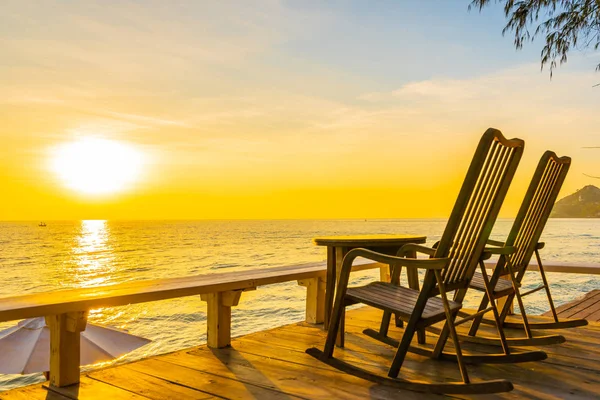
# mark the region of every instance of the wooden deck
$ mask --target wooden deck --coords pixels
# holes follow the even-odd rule
[[[38,384],[0,394],[0,399],[36,399],[63,400],[68,398],[93,399],[207,399],[216,398],[239,399],[387,399],[400,397],[410,399],[444,397],[402,391],[368,382],[340,372],[317,361],[304,352],[307,347],[324,345],[325,333],[320,328],[298,323],[233,339],[231,348],[215,350],[203,346],[89,373],[82,377],[80,386],[60,389],[60,393],[48,390]],[[597,398],[600,390],[600,325],[593,323],[586,327],[561,331],[567,338],[567,343],[543,347],[550,355],[546,361],[511,365],[469,366],[470,373],[474,379],[506,378],[514,383],[515,391],[485,398],[509,398],[550,399],[567,398],[582,399]],[[391,347],[383,345],[360,333],[366,327],[377,327],[381,312],[368,307],[348,311],[346,325],[347,334],[346,349],[336,351],[337,356],[359,364],[363,367],[384,374],[394,351]],[[458,369],[454,363],[436,361],[410,354],[402,371],[407,378],[428,380],[442,377],[459,380]],[[466,350],[481,351],[484,347],[467,346]],[[391,328],[391,335],[398,336],[399,328]],[[451,396],[455,398],[470,398],[467,396]]]
[[[591,322],[600,322],[600,290],[593,290],[582,297],[571,302],[562,305],[556,309],[559,319],[585,319]],[[543,314],[546,316],[552,316],[550,311]]]

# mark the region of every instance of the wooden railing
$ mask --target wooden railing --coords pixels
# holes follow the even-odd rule
[[[579,274],[589,274],[596,275],[600,274],[600,264],[586,263],[575,263],[557,262],[556,261],[543,263],[544,272],[572,273]],[[529,265],[528,270],[538,270],[538,265],[534,263]]]
[[[543,264],[543,268],[546,273],[548,272],[567,273],[581,274],[600,275],[600,264],[586,263],[574,263],[558,262],[552,261],[554,262],[548,262]],[[537,263],[531,263],[528,267],[527,271],[535,271],[539,270]],[[490,261],[485,263],[487,269],[492,269],[496,266],[495,262]]]
[[[50,385],[60,387],[78,383],[80,376],[79,369],[80,349],[79,333],[85,329],[89,310],[104,307],[109,307],[198,295],[207,303],[207,346],[214,348],[227,347],[231,342],[231,307],[237,306],[243,292],[260,286],[291,281],[296,281],[307,288],[306,307],[306,321],[310,323],[323,323],[325,291],[326,266],[322,262],[254,270],[220,273],[177,278],[131,282],[122,284],[74,289],[4,298],[0,299],[0,322],[37,317],[45,317],[50,330]],[[600,274],[600,265],[554,263],[545,265],[546,272],[561,272],[585,274]],[[361,263],[352,267],[356,271],[380,268],[382,280],[386,275],[387,266],[377,263]],[[531,269],[538,268],[532,264]]]
[[[177,278],[131,282],[107,286],[101,286],[26,295],[0,299],[0,322],[37,317],[45,317],[50,333],[50,385],[60,387],[78,383],[80,375],[79,370],[80,348],[79,333],[85,329],[89,310],[104,307],[109,307],[198,295],[207,303],[207,346],[214,348],[228,347],[231,339],[231,307],[237,306],[243,292],[260,286],[297,280],[300,285],[307,287],[306,308],[306,321],[310,323],[323,323],[324,308],[326,267],[323,262],[263,269],[220,273]],[[354,266],[355,271],[385,267],[377,263],[364,263]]]

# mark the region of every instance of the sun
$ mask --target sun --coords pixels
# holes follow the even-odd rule
[[[122,142],[97,138],[83,138],[76,141],[62,144],[53,149],[52,164],[52,169],[68,188],[87,195],[103,195],[117,193],[127,189],[140,177],[143,161],[142,153],[132,145]]]

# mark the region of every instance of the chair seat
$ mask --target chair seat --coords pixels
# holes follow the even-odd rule
[[[377,308],[395,313],[404,319],[408,319],[412,314],[420,292],[416,290],[383,282],[374,282],[365,286],[352,288],[347,289],[346,297],[354,301],[366,304]],[[423,313],[421,317],[422,320],[433,320],[432,323],[446,318],[442,299],[438,297],[433,297],[428,299]],[[450,309],[454,311],[461,308],[461,304],[453,301],[449,301]]]
[[[499,279],[497,282],[495,287],[493,291],[494,294],[507,294],[512,292],[513,290],[512,282],[508,280],[504,279]],[[479,272],[475,272],[470,283],[470,287],[481,291],[485,291],[485,283],[482,274]]]

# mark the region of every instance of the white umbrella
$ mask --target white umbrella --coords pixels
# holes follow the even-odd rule
[[[50,332],[43,317],[22,320],[15,326],[0,332],[0,374],[28,374],[38,372],[44,372],[49,370],[50,343]],[[140,347],[150,342],[150,340],[130,334],[125,331],[91,324],[88,323],[85,330],[80,335],[81,344],[80,365],[87,365],[105,361],[109,361]]]

